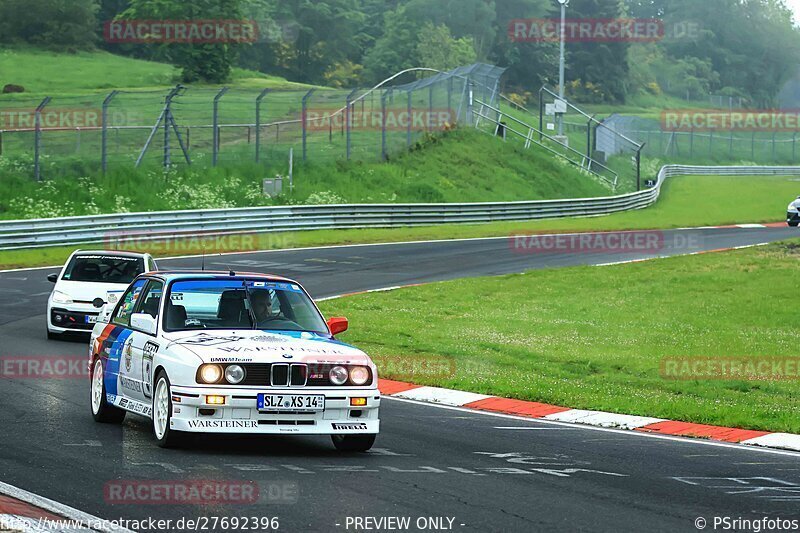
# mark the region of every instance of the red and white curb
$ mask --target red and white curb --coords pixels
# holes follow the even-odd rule
[[[0,533],[10,532],[19,533],[134,533],[127,529],[116,526],[112,523],[60,503],[24,490],[0,481]]]
[[[382,395],[397,398],[508,415],[552,421],[580,424],[597,427],[629,430],[670,436],[699,438],[714,441],[794,451],[800,451],[800,435],[766,432],[674,421],[657,418],[575,409],[529,401],[518,400],[435,387],[415,385],[403,382],[381,379],[379,385]]]

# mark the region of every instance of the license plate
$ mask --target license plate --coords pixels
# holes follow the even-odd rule
[[[263,411],[323,411],[325,407],[325,398],[321,395],[303,395],[259,394],[257,398],[257,409]]]
[[[92,324],[97,323],[98,319],[98,316],[89,316],[87,315],[85,319],[87,324]]]

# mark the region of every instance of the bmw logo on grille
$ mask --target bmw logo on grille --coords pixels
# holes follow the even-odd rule
[[[283,354],[282,358],[283,357],[285,359],[292,359],[293,357],[293,355],[289,354]]]

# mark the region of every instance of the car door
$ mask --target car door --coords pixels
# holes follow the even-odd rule
[[[96,353],[104,360],[104,379],[108,403],[127,409],[130,398],[127,390],[121,386],[121,377],[127,377],[125,371],[128,365],[126,361],[126,354],[130,348],[132,340],[130,338],[133,332],[130,328],[130,318],[139,302],[142,291],[147,283],[147,279],[143,278],[137,280],[127,289],[113,313],[109,322],[95,342],[97,343]]]
[[[149,407],[152,403],[152,383],[153,357],[158,350],[157,335],[131,328],[129,353],[125,354],[124,372],[127,379],[126,395],[137,401],[142,402]],[[151,279],[145,288],[133,313],[145,313],[154,318],[158,325],[164,287],[164,283],[159,280]]]

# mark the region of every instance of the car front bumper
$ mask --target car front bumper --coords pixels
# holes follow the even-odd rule
[[[47,320],[48,330],[55,333],[83,333],[90,334],[94,327],[95,322],[87,322],[87,317],[92,317],[96,320],[98,314],[98,309],[91,305],[75,304],[62,304],[50,303],[48,307]]]
[[[335,435],[379,434],[379,418],[380,394],[377,389],[358,389],[304,388],[300,389],[244,388],[205,388],[172,386],[173,410],[170,428],[176,431],[199,433],[254,434]],[[258,411],[257,406],[257,396],[262,393],[278,394],[321,395],[325,397],[325,407],[323,411],[278,413]],[[205,401],[208,395],[225,396],[225,405],[210,405]],[[351,407],[350,398],[367,398],[367,406]]]

